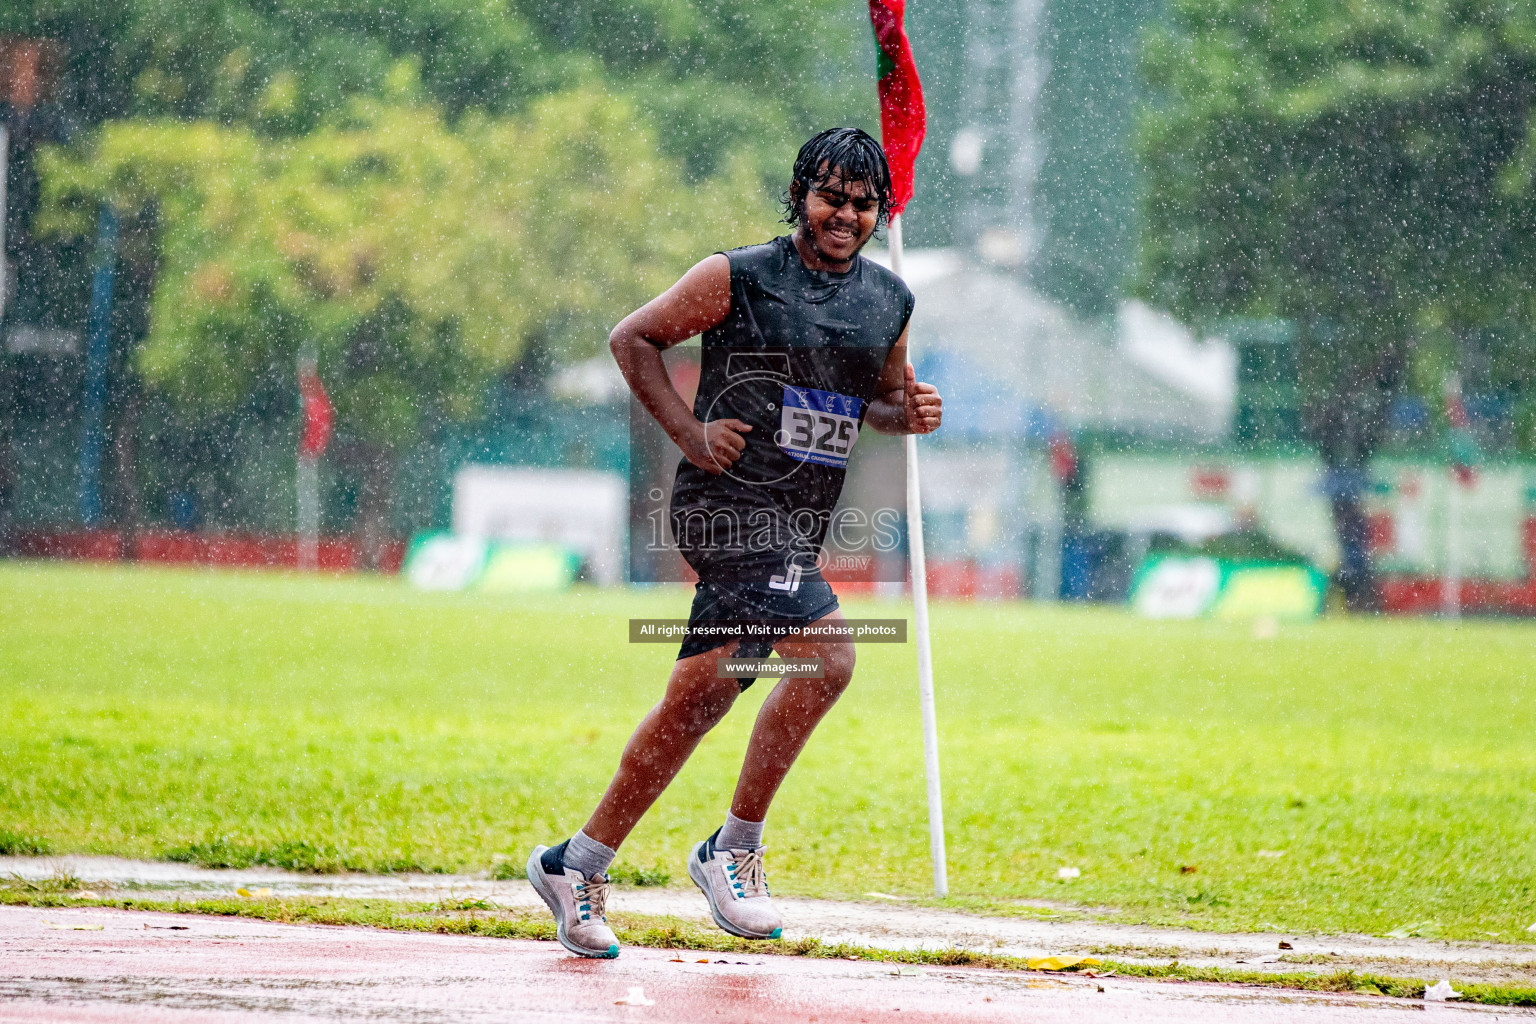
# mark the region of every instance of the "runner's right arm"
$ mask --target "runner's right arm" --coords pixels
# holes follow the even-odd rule
[[[717,476],[738,459],[747,444],[742,435],[753,427],[733,418],[700,423],[670,380],[661,355],[662,351],[720,324],[730,309],[730,267],[728,257],[717,253],[696,264],[675,285],[622,320],[610,334],[610,348],[632,392],[694,466]]]
[[[933,433],[942,423],[942,400],[934,385],[916,381],[914,368],[906,359],[908,330],[904,328],[881,371],[877,387],[878,397],[869,403],[865,422],[879,433],[896,435]]]

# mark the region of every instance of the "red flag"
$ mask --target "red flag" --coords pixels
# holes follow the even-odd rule
[[[1071,436],[1064,431],[1056,431],[1051,435],[1048,447],[1050,464],[1053,476],[1063,486],[1074,484],[1077,478],[1080,467],[1079,459]]]
[[[882,141],[892,172],[892,215],[901,214],[913,194],[913,166],[925,135],[926,115],[921,86],[904,26],[905,0],[869,0],[869,10],[878,51],[877,66],[881,121]]]
[[[302,457],[316,459],[323,453],[331,436],[334,418],[334,409],[312,362],[300,371],[299,380],[303,425],[299,446],[299,453]]]

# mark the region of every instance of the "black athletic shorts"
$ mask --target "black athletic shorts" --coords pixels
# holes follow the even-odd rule
[[[696,636],[694,630],[696,623],[764,623],[773,626],[769,635],[742,640],[734,656],[741,658],[767,658],[776,643],[789,633],[826,616],[838,608],[838,598],[818,570],[801,576],[793,593],[777,589],[764,582],[699,581],[689,617],[689,630],[678,653],[678,661],[731,643],[731,638],[713,634]],[[755,680],[743,679],[740,686],[745,690]]]

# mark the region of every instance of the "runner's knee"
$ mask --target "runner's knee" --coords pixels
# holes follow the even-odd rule
[[[855,647],[848,643],[835,643],[825,645],[820,655],[823,661],[823,681],[829,690],[834,689],[839,694],[845,689],[851,680],[856,661]]]

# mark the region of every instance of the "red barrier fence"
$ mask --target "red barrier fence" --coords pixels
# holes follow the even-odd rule
[[[1462,613],[1470,615],[1503,615],[1536,616],[1536,580],[1506,581],[1468,579],[1461,581],[1460,606]],[[1435,614],[1441,610],[1443,598],[1443,580],[1434,577],[1386,576],[1379,583],[1382,611],[1398,614]]]
[[[18,556],[96,561],[135,561],[148,563],[248,568],[296,568],[298,563],[298,541],[296,535],[264,535],[157,530],[142,531],[129,535],[114,530],[79,530],[75,531],[22,531],[11,538],[10,553]],[[351,538],[331,537],[319,540],[318,568],[331,572],[361,571],[366,565],[360,545]],[[379,571],[397,573],[405,555],[405,542],[393,539],[384,545]]]
[[[75,531],[24,531],[13,535],[8,553],[18,556],[107,562],[134,561],[147,563],[246,568],[297,568],[297,536],[208,533],[164,530],[140,531],[130,536],[115,530]],[[1462,582],[1461,605],[1464,614],[1536,616],[1536,520],[1525,521],[1523,534],[1528,576],[1520,581],[1469,579]],[[1022,583],[1015,570],[1005,567],[980,567],[966,560],[933,560],[929,566],[929,590],[934,597],[981,599],[1015,598],[1021,594]],[[1442,607],[1442,581],[1436,577],[1385,575],[1379,580],[1382,611],[1395,614],[1436,614]],[[318,568],[329,572],[361,571],[366,564],[359,544],[352,538],[332,537],[319,541]],[[399,572],[406,549],[405,541],[391,540],[384,547],[380,572]],[[850,572],[833,573],[839,589],[849,594],[873,592],[876,586]]]
[[[1464,579],[1461,584],[1460,607],[1465,614],[1536,616],[1536,516],[1528,516],[1521,525],[1522,548],[1526,570],[1525,579],[1516,581],[1477,579]],[[1383,611],[1400,614],[1434,614],[1442,609],[1444,581],[1436,577],[1401,575],[1385,575],[1379,584]]]

